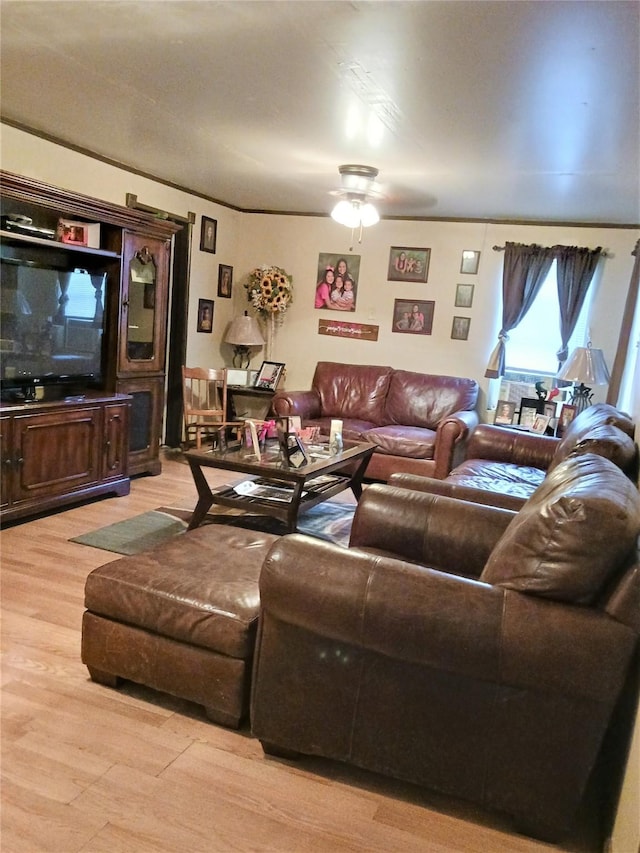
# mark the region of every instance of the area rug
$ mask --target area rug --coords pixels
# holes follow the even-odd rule
[[[186,531],[193,510],[169,507],[160,508],[70,539],[69,541],[125,555],[137,554],[150,549]],[[348,544],[355,506],[335,501],[327,501],[313,507],[299,517],[297,531],[346,547]],[[286,531],[285,525],[276,519],[266,516],[240,513],[232,509],[217,508],[216,512],[209,513],[202,524],[224,524],[283,535]]]

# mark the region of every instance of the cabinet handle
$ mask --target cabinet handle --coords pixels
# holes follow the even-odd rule
[[[15,462],[16,465],[23,465],[24,463],[24,458],[22,457],[18,457]]]

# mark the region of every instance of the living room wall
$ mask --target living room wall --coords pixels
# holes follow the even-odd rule
[[[400,368],[472,377],[478,380],[482,389],[480,412],[497,396],[498,383],[484,379],[484,369],[500,328],[502,253],[492,249],[508,241],[605,247],[609,253],[594,284],[595,294],[590,329],[594,345],[602,348],[609,366],[613,362],[625,297],[633,264],[631,252],[640,233],[640,229],[609,227],[507,224],[483,222],[385,220],[363,233],[362,242],[351,245],[351,232],[326,217],[244,214],[52,143],[3,124],[1,146],[2,168],[123,205],[127,191],[136,194],[142,203],[185,216],[191,210],[197,215],[193,230],[189,296],[190,311],[187,362],[210,366],[231,362],[231,349],[222,339],[232,316],[249,308],[243,283],[251,269],[264,263],[283,266],[294,280],[294,301],[278,332],[272,358],[287,363],[287,388],[308,388],[316,362],[321,359],[360,363],[390,364]],[[314,301],[319,253],[360,255],[360,266],[355,312],[315,310]],[[386,281],[390,247],[413,247],[430,249],[427,283]],[[391,330],[395,299],[432,300],[435,304],[431,335],[402,334]],[[360,340],[318,334],[319,319],[378,326],[378,341]],[[196,332],[197,305],[200,298],[215,300],[213,334]],[[201,215],[217,220],[216,254],[199,251]],[[233,266],[233,298],[217,298],[218,264]],[[470,309],[454,307],[456,284],[475,284],[473,303]],[[462,251],[469,249],[481,252],[477,275],[460,274]],[[453,315],[470,317],[468,340],[452,340],[451,331]],[[260,367],[264,352],[254,354],[251,367]],[[598,388],[594,397],[603,399],[607,389]],[[317,203],[329,207],[329,198]]]

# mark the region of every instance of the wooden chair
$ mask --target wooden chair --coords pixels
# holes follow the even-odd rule
[[[182,369],[183,385],[183,402],[185,429],[185,439],[188,444],[194,434],[197,449],[201,448],[203,435],[206,438],[220,436],[220,430],[230,427],[240,430],[243,426],[244,421],[228,421],[227,416],[227,369],[190,368],[183,365]]]

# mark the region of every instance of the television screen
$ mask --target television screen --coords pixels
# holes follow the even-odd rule
[[[101,379],[104,305],[106,273],[95,274],[79,269],[66,271],[22,261],[3,259],[0,269],[0,384],[3,389],[55,383],[96,383]]]

